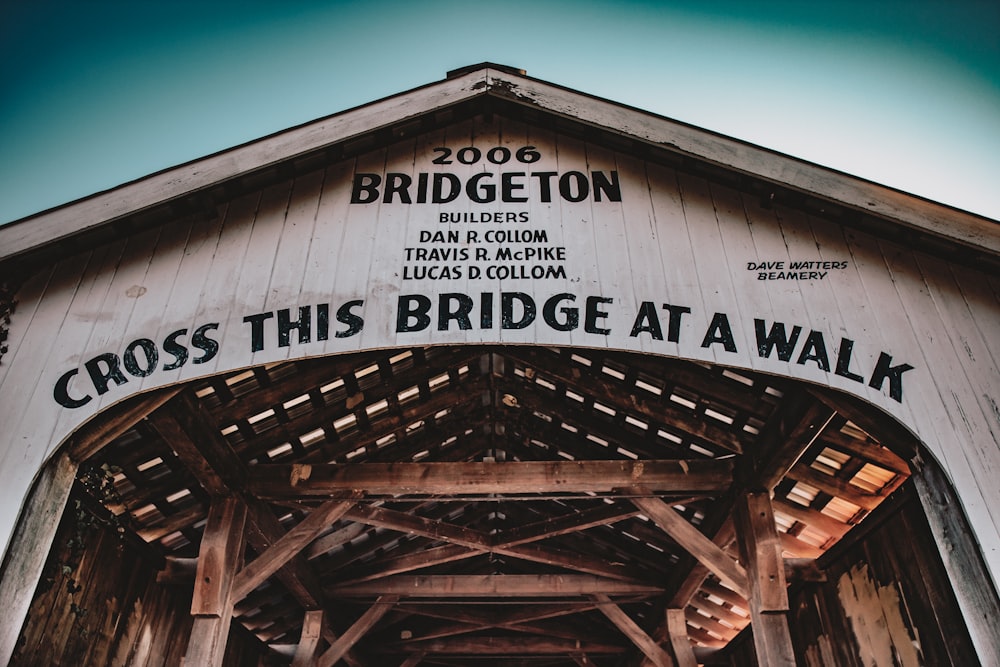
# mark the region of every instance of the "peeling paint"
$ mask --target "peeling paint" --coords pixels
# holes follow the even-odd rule
[[[918,641],[912,636],[909,625],[904,618],[899,592],[894,585],[880,586],[870,575],[867,564],[862,563],[853,567],[838,579],[838,595],[854,632],[859,650],[859,657],[864,667],[906,667],[922,665]]]

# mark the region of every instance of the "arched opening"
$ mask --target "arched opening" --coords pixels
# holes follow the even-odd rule
[[[12,665],[75,659],[79,664],[167,665],[209,654],[234,665],[529,665],[750,664],[755,652],[775,651],[759,664],[852,664],[853,657],[895,655],[904,664],[974,664],[977,654],[912,483],[910,462],[923,455],[905,430],[851,399],[791,380],[686,361],[604,350],[523,346],[445,346],[376,351],[263,366],[192,382],[130,414],[127,406],[100,419],[123,427],[91,439]],[[877,636],[860,629],[880,619],[886,630]],[[222,638],[221,653],[207,645]]]

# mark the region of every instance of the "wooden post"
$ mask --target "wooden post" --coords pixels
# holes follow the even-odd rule
[[[26,617],[76,475],[77,465],[64,453],[55,458],[41,473],[24,506],[24,510],[8,548],[0,582],[0,607],[3,611],[4,620],[0,624],[0,664],[7,664],[11,659],[23,624]]]
[[[236,573],[242,564],[247,508],[241,500],[231,497],[213,498],[199,552],[198,566],[192,603],[193,626],[183,664],[190,667],[218,667],[222,665],[233,611],[232,588]]]
[[[291,667],[313,667],[316,663],[317,651],[322,634],[323,618],[324,614],[323,610],[314,610],[305,612],[301,636]]]
[[[752,631],[758,663],[770,667],[796,667],[787,616],[788,601],[780,541],[776,529],[769,491],[746,492],[736,503],[734,509],[734,519],[748,580]]]
[[[697,667],[697,661],[688,635],[684,609],[666,609],[666,625],[671,647],[678,667]]]
[[[981,550],[949,480],[934,461],[918,461],[912,479],[931,532],[938,546],[938,550],[979,658],[984,665],[1000,665],[1000,628],[996,621],[1000,616],[1000,602],[990,574],[984,562]]]

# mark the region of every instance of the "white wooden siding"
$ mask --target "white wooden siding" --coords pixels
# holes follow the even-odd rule
[[[71,432],[96,413],[138,391],[257,364],[373,348],[450,343],[520,343],[609,347],[685,358],[791,377],[848,391],[890,413],[919,436],[953,480],[995,579],[1000,575],[1000,419],[998,415],[1000,308],[996,279],[784,207],[765,208],[758,199],[696,177],[519,123],[471,121],[425,136],[414,137],[230,202],[212,219],[190,217],[69,259],[29,279],[21,290],[0,378],[0,542],[6,545],[32,477]],[[466,179],[480,171],[619,171],[623,202],[562,201],[554,178],[552,202],[541,203],[537,181],[527,178],[527,203],[474,204],[463,195],[450,204],[349,203],[354,172],[419,174],[444,170]],[[419,245],[420,231],[460,230],[466,248],[466,231],[525,229],[547,231],[550,245],[566,247],[566,280],[505,279],[403,280],[404,248]],[[80,367],[72,391],[80,395],[88,386],[84,362],[100,353],[121,353],[131,340],[149,338],[160,344],[171,331],[217,322],[220,351],[211,362],[134,379],[77,409],[62,408],[52,399],[52,387],[61,374]],[[311,343],[277,347],[275,318],[266,321],[266,347],[252,354],[246,315],[320,304],[330,303],[330,339],[316,341],[314,309]],[[812,329],[823,333],[832,370],[757,356],[753,318],[803,327],[796,353]],[[538,309],[535,324],[520,330],[501,330],[498,311],[491,329],[478,328],[480,293],[493,292],[496,312],[502,290],[533,295]],[[516,149],[531,145],[542,155],[534,164],[431,165],[435,146]],[[847,267],[812,281],[759,281],[747,262],[795,260],[847,261]],[[669,315],[659,307],[666,302],[692,308],[683,318],[679,343],[629,336],[639,302],[653,302],[666,337]],[[436,331],[437,293],[467,293],[475,302],[472,330]],[[398,295],[424,293],[433,299],[432,324],[426,331],[396,333],[395,322]],[[902,403],[866,383],[882,351],[915,368],[904,374]],[[575,295],[581,327],[571,332],[559,332],[541,322],[544,299],[564,291]],[[529,223],[441,224],[440,212],[482,213],[527,211]],[[351,299],[363,299],[364,330],[357,336],[337,339],[336,309]],[[716,312],[728,315],[738,352],[700,344]],[[606,336],[583,331],[586,297],[609,297]],[[862,384],[834,374],[838,344],[844,336],[855,341],[852,370],[865,376]],[[478,244],[494,255],[497,244]]]

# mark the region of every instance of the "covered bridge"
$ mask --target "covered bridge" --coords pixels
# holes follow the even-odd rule
[[[0,228],[0,544],[5,555],[0,583],[0,661],[14,665],[585,666],[1000,664],[996,580],[1000,572],[999,223],[486,63],[447,74],[447,79],[309,123]]]

